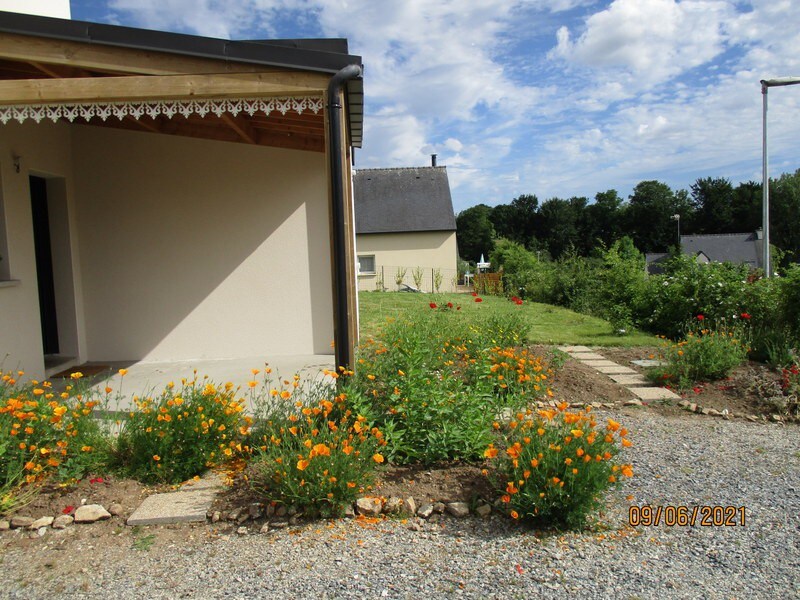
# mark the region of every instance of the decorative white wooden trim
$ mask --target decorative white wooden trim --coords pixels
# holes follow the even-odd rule
[[[275,110],[283,115],[291,111],[301,114],[305,111],[310,111],[316,114],[323,109],[323,100],[319,97],[288,97],[283,98],[229,99],[207,99],[92,103],[36,104],[0,106],[0,122],[5,125],[12,119],[22,123],[30,118],[38,123],[45,119],[49,119],[55,122],[63,118],[71,122],[78,118],[89,120],[97,116],[104,121],[113,116],[120,120],[128,116],[138,120],[145,114],[154,119],[159,116],[171,118],[177,114],[187,118],[194,113],[204,118],[209,112],[219,117],[226,112],[235,116],[242,112],[252,116],[258,112],[268,115]]]

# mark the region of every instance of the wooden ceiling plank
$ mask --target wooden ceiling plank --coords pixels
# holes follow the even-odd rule
[[[7,80],[0,81],[0,105],[72,102],[96,102],[218,98],[293,96],[304,95],[320,95],[323,88],[313,86],[313,78],[306,78],[303,73],[294,73],[276,78],[276,74],[245,73],[239,74],[101,77],[97,78],[41,79]]]
[[[231,114],[223,113],[220,118],[246,142],[250,144],[256,144],[256,137],[254,133],[247,123],[245,121],[234,118]]]

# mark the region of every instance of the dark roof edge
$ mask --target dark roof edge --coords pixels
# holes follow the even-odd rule
[[[364,232],[355,231],[357,235],[367,235],[390,234],[424,233],[433,233],[456,232],[456,228],[454,227],[451,229],[444,229],[440,228],[430,229],[416,229],[394,230],[378,231],[372,230]]]
[[[425,166],[411,167],[387,167],[383,168],[379,167],[371,168],[358,168],[353,170],[357,173],[359,172],[372,171],[404,171],[424,169],[441,169],[446,170],[446,165],[438,165],[434,167],[430,165]]]
[[[362,64],[362,57],[347,54],[346,41],[342,45],[343,52],[314,49],[322,47],[321,43],[304,44],[302,40],[248,41],[235,41],[184,34],[70,20],[0,11],[0,32],[29,35],[79,42],[131,48],[237,62],[260,64],[328,73],[333,73],[350,64]]]

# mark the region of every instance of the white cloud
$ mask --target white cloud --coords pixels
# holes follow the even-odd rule
[[[664,81],[687,70],[710,61],[724,50],[723,22],[732,15],[729,4],[721,1],[685,0],[679,3],[672,0],[614,0],[607,9],[592,15],[586,20],[585,29],[573,42],[570,31],[564,26],[557,31],[557,44],[551,55],[582,66],[603,69],[619,69],[627,84],[638,87]]]

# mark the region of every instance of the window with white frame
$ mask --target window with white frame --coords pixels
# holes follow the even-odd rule
[[[375,265],[375,255],[361,255],[357,257],[358,263],[358,275],[371,275],[376,273]]]

